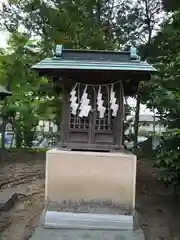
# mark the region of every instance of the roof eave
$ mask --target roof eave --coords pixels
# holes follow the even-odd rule
[[[156,69],[152,66],[148,64],[142,63],[137,63],[135,62],[114,64],[112,63],[87,63],[73,62],[75,63],[69,62],[65,63],[61,62],[55,64],[54,62],[50,62],[46,63],[43,61],[33,66],[32,69],[39,70],[39,71],[46,70],[60,70],[58,71],[65,70],[86,70],[107,71],[105,70],[112,71],[137,71],[153,73],[153,72],[157,72],[157,69]]]

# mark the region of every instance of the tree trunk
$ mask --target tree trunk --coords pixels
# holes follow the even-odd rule
[[[140,85],[137,94],[137,100],[135,114],[134,131],[134,153],[137,153],[138,139],[139,126],[139,122],[140,106],[141,100]],[[148,0],[146,0],[145,3],[146,15],[146,19],[148,31],[148,40],[145,48],[144,53],[142,57],[142,61],[145,61],[147,58],[149,54],[151,43],[152,38],[152,34],[151,19],[149,17],[149,13]]]

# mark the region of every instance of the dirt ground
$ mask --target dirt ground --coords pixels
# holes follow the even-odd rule
[[[15,161],[4,161],[0,165],[0,188],[4,189],[17,186],[21,188],[24,192],[15,206],[7,213],[1,213],[0,222],[0,239],[5,240],[25,240],[29,239],[35,228],[39,220],[39,216],[43,209],[44,193],[44,181],[45,161],[36,156],[25,160],[20,159]],[[147,240],[176,240],[180,239],[180,208],[179,199],[175,199],[170,190],[168,190],[161,184],[157,180],[156,174],[150,163],[142,160],[138,162],[137,179],[137,199],[136,201],[137,209],[140,215],[140,224],[144,231]]]

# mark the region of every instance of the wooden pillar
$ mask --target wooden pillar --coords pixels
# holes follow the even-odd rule
[[[118,86],[119,86],[119,93],[117,94],[118,98],[119,110],[116,118],[115,127],[115,137],[116,145],[120,146],[120,148],[123,144],[123,129],[124,113],[124,95],[123,86],[121,82]]]
[[[60,146],[62,147],[68,142],[69,134],[69,114],[68,107],[69,109],[68,99],[69,101],[68,96],[69,98],[68,93],[68,91],[66,90],[64,90],[63,95],[62,114],[61,118],[62,116],[61,123],[61,128],[60,135],[61,133],[60,140]]]

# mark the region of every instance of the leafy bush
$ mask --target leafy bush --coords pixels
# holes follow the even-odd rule
[[[155,167],[159,168],[160,172],[159,177],[159,179],[165,183],[167,187],[171,185],[174,189],[174,192],[179,195],[180,195],[180,129],[174,129],[165,133],[164,133],[160,144],[156,150]]]

